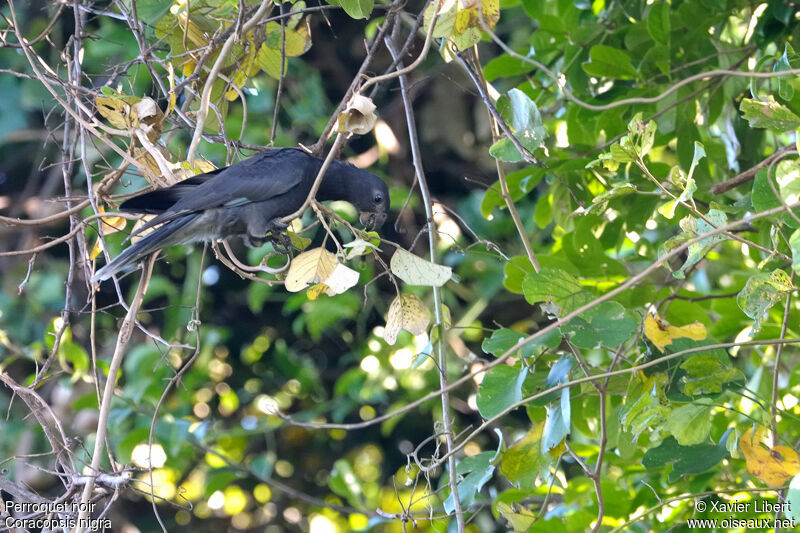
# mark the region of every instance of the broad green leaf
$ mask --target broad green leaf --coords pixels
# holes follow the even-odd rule
[[[630,56],[622,50],[605,45],[596,45],[591,48],[589,53],[590,61],[582,64],[583,70],[591,76],[624,79],[630,79],[638,77],[638,73],[632,66]]]
[[[754,320],[753,328],[759,331],[765,312],[789,292],[796,289],[788,275],[779,268],[770,273],[761,273],[751,276],[737,296],[737,304],[748,317]]]
[[[531,511],[524,507],[517,511],[508,504],[504,502],[498,502],[496,506],[498,514],[506,520],[514,533],[521,533],[528,532],[537,519],[537,515]]]
[[[503,283],[506,289],[511,292],[517,294],[523,294],[523,284],[525,277],[528,273],[534,272],[533,266],[527,256],[514,256],[504,265],[504,278]]]
[[[136,10],[136,14],[139,20],[150,26],[155,25],[162,17],[168,13],[173,3],[172,0],[138,0],[131,5]]]
[[[484,377],[478,389],[477,404],[480,414],[487,420],[494,417],[522,399],[522,385],[528,372],[527,366],[517,368],[506,365],[500,365],[491,369]]]
[[[709,444],[702,444],[690,446],[680,446],[676,439],[671,436],[664,439],[660,445],[647,451],[642,458],[642,465],[648,469],[659,468],[672,464],[672,471],[667,478],[672,484],[685,475],[706,472],[715,466],[729,455],[726,442],[732,430],[732,427],[725,432],[717,445]]]
[[[516,202],[532,191],[545,175],[546,170],[542,168],[531,167],[509,173],[506,177],[506,181],[512,201]],[[493,184],[484,194],[481,204],[481,214],[486,218],[490,217],[495,207],[506,208],[506,203],[502,195],[501,187],[499,181]]]
[[[536,489],[536,479],[541,475],[549,476],[549,466],[555,461],[550,455],[542,452],[542,438],[544,427],[544,421],[537,424],[521,439],[512,446],[503,454],[500,469],[504,476],[515,486],[524,491],[530,491]]]
[[[630,338],[636,330],[638,325],[637,320],[628,314],[623,306],[616,302],[604,302],[572,320],[568,325],[563,328],[565,332],[569,332],[573,334],[569,341],[581,348],[591,349],[601,345],[609,347],[617,347]]]
[[[219,490],[223,490],[230,485],[233,481],[239,477],[238,473],[222,469],[213,471],[206,479],[204,489],[206,498],[210,497],[215,492]]]
[[[495,468],[491,463],[496,454],[490,451],[486,451],[473,456],[462,459],[458,462],[456,469],[457,474],[462,477],[457,485],[457,491],[460,503],[465,506],[473,504],[477,495],[485,484],[491,478]],[[443,504],[446,513],[453,513],[455,506],[453,498],[453,494],[450,494]]]
[[[521,145],[529,151],[533,151],[540,146],[547,135],[538,107],[525,93],[518,89],[513,89],[508,92],[510,118],[509,125],[512,132]],[[522,156],[509,138],[502,138],[490,147],[490,154],[497,159],[508,162],[517,162],[522,161]]]
[[[357,19],[367,18],[371,14],[375,0],[339,0],[340,4],[346,13],[352,18]]]
[[[797,159],[784,159],[775,167],[775,181],[777,182],[780,194],[786,204],[790,205],[800,202],[800,161]]]
[[[554,304],[558,307],[557,314],[563,316],[589,302],[592,298],[592,294],[583,289],[578,280],[567,272],[559,269],[544,267],[539,273],[531,272],[526,275],[523,282],[523,293],[527,301],[531,304],[542,302],[546,304]]]
[[[800,273],[800,229],[794,231],[790,237],[789,242],[792,252],[792,267],[795,273]]]
[[[800,124],[800,118],[796,115],[788,108],[776,102],[770,94],[766,102],[762,101],[743,98],[740,107],[744,119],[749,121],[752,128],[767,128],[782,132],[796,129]]]
[[[751,196],[754,208],[758,211],[762,211],[781,206],[781,199],[778,195],[782,196],[778,185],[775,180],[776,172],[772,172],[772,183],[770,186],[768,169],[760,169],[756,174],[753,185]],[[791,228],[798,228],[800,225],[795,218],[788,213],[784,212],[775,217]],[[793,212],[800,217],[800,208],[794,208]]]
[[[450,267],[433,263],[417,256],[403,249],[398,247],[392,257],[390,263],[391,272],[409,285],[441,287],[452,277],[452,270]]]
[[[527,336],[528,335],[509,329],[504,329],[495,330],[490,337],[485,339],[482,344],[482,349],[487,353],[491,353],[497,357],[501,356],[505,352]],[[522,350],[522,357],[528,357],[541,354],[547,348],[553,349],[559,346],[562,340],[561,330],[557,328],[527,344]]]
[[[659,2],[652,5],[647,16],[647,28],[649,33],[656,42],[665,43],[669,43],[670,37],[670,4],[663,2]]]
[[[645,376],[641,374],[635,375],[632,378],[625,396],[624,405],[620,413],[620,419],[623,429],[630,432],[633,436],[635,441],[644,430],[661,426],[664,422],[670,411],[666,397],[665,390],[667,379],[666,375],[662,373],[656,373],[649,376]]]
[[[681,368],[686,371],[686,375],[681,378],[682,392],[688,396],[693,396],[701,394],[712,394],[721,392],[724,384],[745,379],[745,377],[741,371],[732,366],[723,364],[718,357],[711,354],[700,354],[691,357],[681,364]]]
[[[712,422],[711,409],[713,407],[710,401],[705,399],[701,399],[696,402],[684,405],[673,409],[666,420],[665,429],[672,434],[681,446],[689,446],[703,443],[708,437],[711,427]]]

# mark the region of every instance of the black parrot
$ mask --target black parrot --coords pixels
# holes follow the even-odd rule
[[[158,226],[155,230],[143,237],[98,271],[91,279],[92,283],[105,280],[126,267],[165,247],[199,241],[211,241],[240,236],[248,246],[264,244],[270,231],[274,236],[287,227],[279,219],[296,211],[306,200],[323,161],[295,147],[268,150],[233,165],[189,178],[167,188],[160,189],[131,198],[119,206],[122,211],[158,215],[135,232]],[[317,201],[342,200],[351,203],[360,213],[361,223],[380,228],[389,213],[389,193],[386,184],[375,175],[345,162],[333,160],[328,168],[316,195]]]

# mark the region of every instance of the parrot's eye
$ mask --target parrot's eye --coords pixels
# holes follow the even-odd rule
[[[381,204],[379,203],[383,202],[383,197],[380,193],[376,193],[374,197],[374,202],[377,204]]]

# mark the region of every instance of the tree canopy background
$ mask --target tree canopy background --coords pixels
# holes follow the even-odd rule
[[[0,30],[0,242],[0,343],[2,496],[7,501],[93,502],[116,529],[302,531],[667,531],[696,519],[716,519],[721,530],[739,527],[723,519],[800,522],[800,376],[796,272],[800,267],[800,167],[797,142],[800,108],[797,5],[788,1],[432,0],[428,2],[203,0],[40,3],[8,0]],[[123,199],[148,186],[159,187],[242,159],[266,147],[300,145],[323,157],[346,157],[384,177],[392,191],[393,216],[379,234],[362,231],[348,205],[312,206],[291,229],[296,260],[317,266],[310,288],[288,293],[280,277],[258,271],[271,250],[195,246],[166,249],[158,260],[97,289],[87,282],[96,265],[119,253],[135,222],[113,212]],[[340,287],[328,275],[337,263],[358,273],[356,286]],[[733,513],[719,504],[747,502]]]

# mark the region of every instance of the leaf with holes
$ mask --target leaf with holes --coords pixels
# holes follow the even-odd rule
[[[788,275],[779,268],[771,273],[761,273],[751,276],[737,296],[737,303],[742,311],[750,318],[754,320],[753,329],[760,330],[760,322],[763,318],[766,311],[787,293],[796,289]]]
[[[405,330],[415,335],[425,332],[430,320],[427,309],[417,295],[402,293],[395,298],[390,306],[387,316],[387,320],[383,336],[384,340],[391,345],[395,343],[400,330]]]

